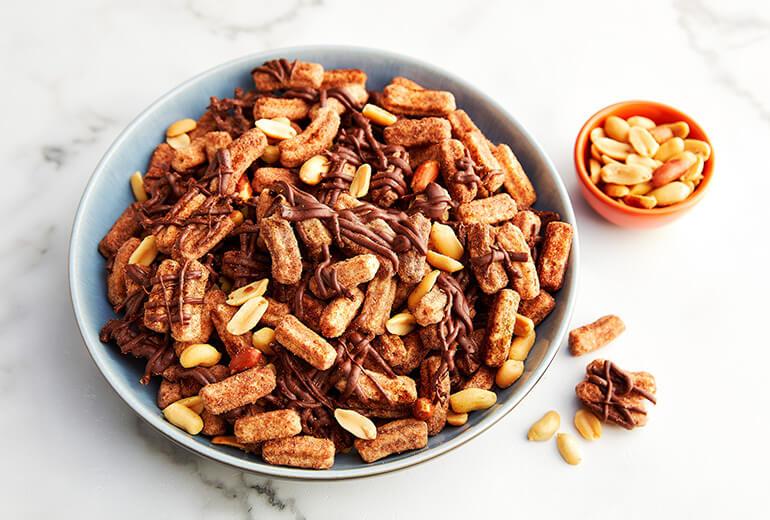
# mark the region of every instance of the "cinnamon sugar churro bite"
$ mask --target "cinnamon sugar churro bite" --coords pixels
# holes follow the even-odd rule
[[[214,98],[201,117],[169,122],[168,140],[154,148],[146,175],[134,174],[130,184],[137,200],[125,209],[98,246],[107,263],[107,298],[118,316],[104,324],[100,339],[147,363],[140,384],[158,380],[157,403],[165,418],[191,435],[209,435],[214,443],[260,456],[266,463],[320,470],[332,467],[337,453],[357,452],[364,464],[427,445],[429,437],[466,423],[467,414],[493,405],[496,390],[513,386],[534,342],[535,328],[553,309],[569,263],[573,229],[555,213],[534,208],[538,195],[508,143],[493,143],[450,93],[397,76],[379,93],[367,86],[367,72],[356,69],[324,70],[323,65],[282,59],[260,64],[252,71],[254,90],[237,89],[232,98]],[[608,421],[642,424],[635,403],[627,414],[601,403],[602,373],[595,368],[578,396]],[[610,366],[612,381],[629,380]]]

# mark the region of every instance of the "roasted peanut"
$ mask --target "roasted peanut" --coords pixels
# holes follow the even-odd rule
[[[275,330],[269,327],[263,327],[252,334],[252,343],[254,347],[263,353],[269,355],[275,354],[271,346],[275,339]]]
[[[438,269],[451,273],[459,271],[463,269],[464,265],[457,260],[446,255],[429,250],[426,257],[428,264]]]
[[[522,361],[507,359],[498,370],[495,377],[495,382],[498,387],[503,388],[507,388],[519,379],[523,373],[524,369],[524,365]]]
[[[441,272],[438,270],[433,270],[427,274],[413,290],[410,294],[407,300],[407,305],[410,309],[416,306],[421,299],[432,290]]]
[[[186,148],[190,146],[191,140],[188,134],[184,133],[173,137],[167,137],[166,142],[169,146],[175,150],[181,150]]]
[[[593,129],[590,133],[590,138],[592,143],[595,143],[597,139],[607,137],[607,135],[603,127],[598,127]]]
[[[630,190],[628,186],[617,184],[605,184],[602,188],[605,193],[609,196],[613,198],[620,198],[625,196],[629,194]]]
[[[592,413],[584,409],[579,409],[576,413],[574,419],[574,425],[577,430],[584,439],[591,441],[599,439],[602,433],[602,425],[598,418]]]
[[[200,416],[189,408],[176,402],[163,409],[163,415],[170,423],[179,428],[184,430],[191,435],[197,435],[203,428],[203,421]]]
[[[451,395],[449,399],[450,405],[452,409],[455,413],[466,413],[474,411],[487,409],[494,405],[497,399],[497,395],[494,392],[477,388],[468,388]]]
[[[180,135],[185,134],[193,130],[197,127],[197,123],[194,119],[186,118],[174,122],[168,127],[166,132],[166,136],[172,138]]]
[[[358,439],[362,439],[371,440],[377,438],[377,428],[371,420],[357,412],[352,410],[337,408],[334,412],[334,416],[339,425]]]
[[[446,422],[452,426],[461,426],[466,424],[468,419],[468,413],[456,413],[450,409],[447,413]]]
[[[652,176],[652,171],[646,167],[638,165],[616,164],[607,164],[601,168],[601,177],[602,181],[608,184],[633,185],[648,181]]]
[[[148,200],[148,196],[144,187],[143,178],[141,172],[137,171],[131,176],[130,181],[131,188],[134,196],[137,202],[144,202]]]
[[[352,196],[356,198],[363,198],[368,194],[369,190],[372,172],[371,166],[365,163],[358,167],[354,175],[349,188],[349,191]]]
[[[273,119],[258,119],[255,123],[255,127],[260,129],[268,138],[279,140],[283,140],[290,139],[297,136],[297,131],[289,124],[283,121],[277,121]]]
[[[412,178],[411,185],[413,192],[418,193],[424,191],[429,184],[437,179],[439,174],[439,162],[435,160],[428,160],[419,165]]]
[[[370,104],[366,104],[361,112],[366,118],[375,123],[382,126],[389,126],[393,124],[397,121],[397,116],[378,106]]]
[[[665,162],[684,151],[684,140],[678,137],[674,137],[662,143],[654,156],[654,159]]]
[[[268,306],[268,301],[263,297],[259,296],[248,300],[240,307],[227,324],[226,328],[229,333],[236,335],[241,335],[251,330],[255,327],[266,311]]]
[[[453,229],[448,225],[435,221],[432,225],[429,240],[429,246],[439,253],[459,261],[462,257],[464,253],[464,249],[457,237]]]
[[[306,184],[311,185],[317,185],[322,179],[325,174],[329,171],[330,165],[329,159],[323,155],[316,155],[305,161],[300,168],[299,175],[300,180]]]
[[[601,172],[602,164],[597,160],[592,157],[589,161],[589,172],[592,183],[597,184],[601,181]]]
[[[576,438],[572,435],[567,433],[559,433],[557,436],[557,446],[562,457],[569,465],[576,465],[581,462],[582,458]]]
[[[653,172],[650,184],[654,187],[660,187],[682,177],[687,171],[697,160],[696,156],[688,151],[684,153],[690,156],[680,156],[668,160]]]
[[[632,116],[627,119],[628,124],[633,127],[634,126],[638,126],[644,128],[648,130],[656,126],[655,122],[648,118],[641,116]]]
[[[514,328],[514,335],[526,337],[534,332],[534,323],[531,319],[527,317],[517,313]]]
[[[259,158],[263,161],[268,164],[274,164],[279,160],[280,156],[280,149],[275,145],[267,145],[264,150],[262,156]]]
[[[560,415],[555,411],[549,411],[541,418],[533,424],[529,430],[527,437],[529,441],[545,441],[551,438],[557,431],[560,425]]]
[[[127,264],[136,264],[145,266],[149,266],[153,263],[158,253],[155,235],[147,235],[141,242],[130,256]]]
[[[187,346],[179,357],[180,364],[185,368],[191,368],[199,366],[209,367],[216,365],[221,359],[221,353],[211,345],[202,343],[197,343]]]
[[[613,115],[608,117],[604,125],[604,130],[607,136],[621,142],[627,142],[629,138],[630,124],[619,117]]]
[[[239,306],[243,304],[247,301],[253,298],[264,295],[267,289],[269,283],[268,279],[261,279],[241,287],[230,293],[226,301],[227,305]]]
[[[639,208],[646,209],[651,209],[655,207],[657,203],[656,199],[652,197],[630,193],[631,194],[627,195],[622,199],[627,205]]]
[[[405,336],[414,330],[416,326],[416,322],[414,316],[409,312],[401,312],[391,317],[386,323],[386,330],[392,334],[400,336]]]
[[[660,146],[658,143],[649,132],[649,131],[641,127],[632,127],[628,134],[628,138],[631,145],[638,154],[643,157],[653,157],[657,152]]]
[[[647,196],[655,198],[658,206],[668,206],[685,200],[691,193],[691,188],[686,183],[676,181],[678,182],[672,182],[649,192]]]
[[[204,405],[201,397],[197,395],[183,398],[175,402],[181,405],[185,406],[194,412],[200,415],[204,409]]]
[[[709,159],[711,154],[711,149],[710,145],[706,142],[701,140],[695,139],[684,139],[684,147],[685,151],[689,151],[701,157],[705,161]]]
[[[509,352],[509,360],[525,361],[536,339],[536,334],[534,328],[529,334],[522,336],[515,336],[512,340]]]
[[[621,160],[625,160],[628,155],[634,152],[634,150],[629,144],[606,137],[602,138],[599,138],[593,142],[600,153],[608,156],[613,159]]]

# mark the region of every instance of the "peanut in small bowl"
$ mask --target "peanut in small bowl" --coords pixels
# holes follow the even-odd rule
[[[703,128],[689,116],[672,107],[652,101],[625,101],[608,106],[591,116],[580,130],[575,143],[574,160],[582,194],[593,209],[607,220],[622,227],[639,228],[657,227],[673,221],[690,209],[701,200],[713,176],[714,156],[713,147]],[[599,147],[593,142],[601,138]]]

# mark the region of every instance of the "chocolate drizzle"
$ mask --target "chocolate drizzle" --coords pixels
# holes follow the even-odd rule
[[[644,407],[631,404],[618,398],[623,397],[632,397],[635,393],[655,405],[656,399],[654,395],[635,384],[633,375],[619,368],[610,361],[606,359],[600,367],[591,367],[587,375],[587,381],[598,387],[603,393],[602,401],[584,402],[589,409],[595,413],[604,421],[608,420],[611,410],[617,413],[621,418],[620,425],[628,429],[633,428],[636,424],[631,412],[647,415]]]
[[[262,65],[254,68],[251,72],[252,75],[256,73],[264,73],[269,75],[275,79],[282,86],[289,82],[294,72],[297,62],[296,60],[290,62],[286,59],[282,58],[268,61]]]

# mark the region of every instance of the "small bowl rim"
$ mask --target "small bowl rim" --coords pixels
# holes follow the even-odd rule
[[[702,199],[713,177],[715,156],[714,147],[711,140],[701,125],[693,118],[679,109],[660,102],[638,99],[632,99],[611,104],[599,110],[589,117],[581,128],[576,138],[574,148],[574,162],[578,179],[588,191],[597,199],[612,209],[637,217],[647,217],[672,215],[690,209]],[[606,194],[591,181],[586,162],[586,154],[589,144],[591,131],[599,126],[599,123],[622,108],[636,104],[643,104],[666,111],[686,122],[691,128],[695,128],[703,135],[704,141],[708,143],[711,149],[711,155],[704,165],[703,179],[691,196],[679,203],[664,207],[658,207],[650,209],[638,208],[620,203]]]

